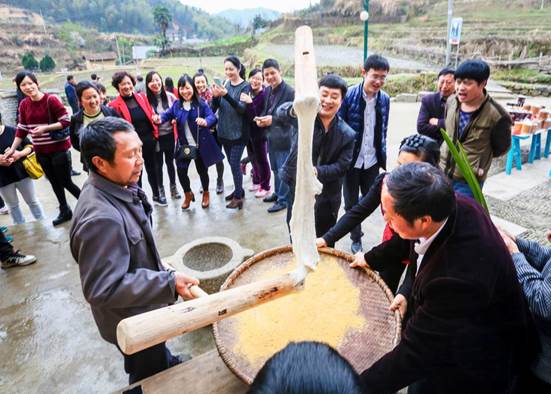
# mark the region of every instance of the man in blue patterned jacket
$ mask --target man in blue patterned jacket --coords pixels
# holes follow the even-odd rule
[[[340,117],[356,132],[356,140],[352,164],[344,180],[344,189],[345,211],[350,210],[358,201],[360,191],[362,195],[367,193],[379,172],[379,168],[386,169],[386,140],[390,102],[388,94],[381,89],[383,86],[389,71],[389,63],[384,57],[375,54],[368,57],[365,61],[362,71],[364,79],[361,83],[349,89],[339,112]],[[362,238],[361,226],[357,226],[351,231],[352,247],[352,253],[362,252],[361,236]]]

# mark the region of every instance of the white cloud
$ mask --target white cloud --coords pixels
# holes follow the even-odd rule
[[[282,12],[288,12],[305,8],[311,4],[313,5],[319,3],[319,0],[240,0],[180,0],[183,4],[200,8],[210,13],[215,13],[229,8],[240,9],[263,7],[276,10]]]

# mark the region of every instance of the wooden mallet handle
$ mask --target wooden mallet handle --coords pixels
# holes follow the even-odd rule
[[[129,355],[163,342],[169,339],[208,325],[237,313],[290,293],[298,289],[304,278],[293,272],[275,278],[256,282],[228,290],[194,299],[127,318],[121,321],[117,327],[117,340],[120,348],[124,353]],[[189,289],[198,294],[206,293],[196,286]]]

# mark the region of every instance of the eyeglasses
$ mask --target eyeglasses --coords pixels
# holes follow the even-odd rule
[[[381,82],[385,82],[387,76],[385,75],[379,75],[367,74],[367,77],[372,80],[377,80]]]

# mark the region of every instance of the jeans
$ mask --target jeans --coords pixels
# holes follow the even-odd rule
[[[345,204],[345,211],[348,211],[358,203],[360,190],[363,197],[370,189],[379,173],[379,168],[377,164],[367,169],[361,169],[353,168],[349,170],[345,176],[343,188],[343,192]],[[351,231],[351,238],[353,242],[360,242],[363,235],[360,224]]]
[[[453,180],[452,184],[455,192],[474,199],[474,195],[471,190],[470,187],[466,181],[458,180]],[[482,189],[484,182],[482,181],[483,182],[479,182],[480,188]]]
[[[174,159],[175,143],[174,134],[170,133],[170,134],[159,136],[159,143],[160,151],[156,154],[157,164],[157,178],[159,187],[163,187],[163,155],[166,165],[170,183],[171,185],[175,184],[175,176]]]
[[[267,153],[267,141],[265,137],[261,136],[255,136],[250,139],[247,145],[247,149],[248,157],[250,158],[253,169],[253,183],[260,185],[263,190],[270,190],[270,166]]]
[[[152,195],[157,198],[159,194],[158,182],[157,165],[157,154],[156,149],[157,145],[157,141],[152,134],[150,135],[140,136],[142,143],[142,154],[144,162],[145,169],[147,174],[148,182],[152,190]],[[138,185],[142,188],[142,180],[143,170],[138,181]]]
[[[172,356],[164,342],[143,350],[131,355],[127,355],[123,354],[124,358],[124,366],[125,370],[129,375],[129,384],[132,384],[138,381],[149,377],[169,368]],[[127,391],[133,393],[142,393],[140,385],[139,388]]]
[[[14,254],[14,249],[10,242],[7,240],[3,232],[0,231],[0,260],[3,261],[10,257]]]
[[[19,205],[19,200],[17,194],[17,190],[18,190],[29,207],[32,214],[36,220],[40,220],[44,219],[44,214],[40,203],[35,194],[34,184],[31,178],[25,178],[23,179],[0,188],[0,194],[4,200],[8,208],[14,224],[20,224],[25,223],[25,219]]]
[[[283,166],[289,154],[288,150],[283,151],[277,150],[271,150],[269,153],[270,165],[274,175],[274,191],[277,197],[277,201],[282,204],[287,204],[289,191],[289,186],[283,181],[281,179],[279,175],[279,171]]]
[[[43,169],[46,176],[52,187],[60,206],[60,210],[65,210],[69,209],[66,198],[64,189],[67,189],[74,197],[78,199],[80,194],[80,188],[72,182],[71,175],[71,156],[70,151],[65,151],[46,154],[36,152],[37,160]]]
[[[246,145],[238,144],[223,144],[223,147],[226,154],[227,159],[229,163],[233,178],[234,186],[234,190],[233,194],[236,199],[240,199],[244,197],[244,190],[242,186],[243,182],[243,175],[240,168],[240,162]]]
[[[204,192],[208,192],[209,185],[209,181],[208,168],[204,164],[199,154],[194,160],[197,171],[201,181],[201,185]],[[177,174],[184,192],[192,192],[191,187],[190,180],[188,174],[189,166],[191,163],[191,161],[186,161],[182,163],[183,165],[177,167]]]

